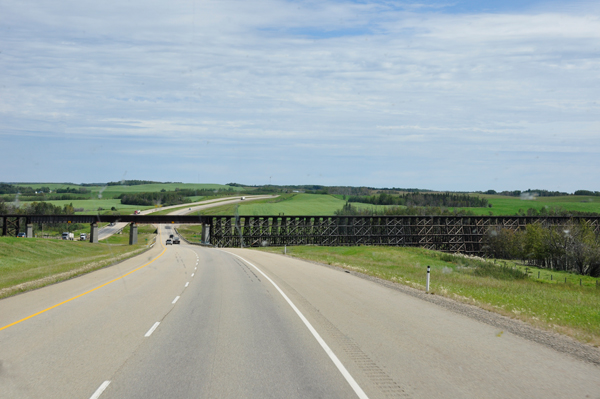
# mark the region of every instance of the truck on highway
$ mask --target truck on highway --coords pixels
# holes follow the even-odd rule
[[[85,233],[81,233],[80,236],[80,241],[85,241],[87,238],[87,234]]]
[[[63,232],[62,235],[62,239],[65,240],[74,240],[74,234],[69,232]]]

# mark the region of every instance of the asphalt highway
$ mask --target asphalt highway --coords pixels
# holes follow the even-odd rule
[[[282,256],[241,249],[222,250],[184,244],[163,246],[171,229],[163,226],[156,246],[141,256],[78,278],[0,301],[0,398],[404,398],[600,398],[600,368],[487,325],[348,273]]]

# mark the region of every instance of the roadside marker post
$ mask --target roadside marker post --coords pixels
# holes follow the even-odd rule
[[[430,285],[430,266],[427,266],[427,270],[426,287],[426,293],[429,293]]]

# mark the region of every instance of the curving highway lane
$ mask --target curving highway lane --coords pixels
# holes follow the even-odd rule
[[[352,274],[279,255],[239,249],[223,250],[183,244],[165,247],[163,243],[170,230],[160,226],[158,244],[143,255],[78,278],[0,301],[0,398],[413,398],[482,398],[530,397],[535,398],[600,398],[600,368],[505,332],[499,335],[495,328]]]

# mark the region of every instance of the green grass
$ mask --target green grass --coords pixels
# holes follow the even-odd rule
[[[103,240],[100,240],[99,243],[111,244],[116,245],[129,245],[129,240],[130,226],[129,224],[123,228],[121,234],[114,234]],[[145,245],[150,243],[154,237],[154,233],[156,230],[156,228],[150,225],[138,225],[138,243]],[[87,232],[89,236],[89,228]]]
[[[275,215],[282,214],[291,216],[302,215],[333,215],[335,211],[340,210],[345,203],[342,195],[293,194],[283,195],[276,201],[255,201],[239,205],[238,211],[240,215]],[[153,208],[134,205],[121,205],[120,200],[112,198],[123,193],[150,192],[157,192],[163,189],[172,192],[175,188],[188,189],[203,189],[222,190],[228,190],[230,186],[214,184],[184,184],[170,183],[168,184],[154,184],[131,186],[111,186],[103,187],[97,186],[85,187],[91,190],[88,200],[65,200],[47,201],[55,205],[62,206],[72,203],[75,208],[83,208],[86,214],[98,212],[98,208],[109,210],[114,207],[123,214],[128,214],[137,209],[145,210]],[[457,208],[481,215],[515,215],[521,208],[524,212],[529,208],[541,209],[545,207],[575,211],[600,213],[600,197],[586,196],[539,197],[534,200],[522,200],[518,197],[510,197],[497,195],[471,194],[486,198],[492,204],[492,208]],[[233,215],[238,205],[230,205],[219,208],[215,208],[210,212],[202,212],[218,215]],[[47,186],[54,190],[59,188],[74,187],[80,187],[61,184],[52,183],[41,184],[21,184],[36,188]],[[352,203],[356,208],[380,210],[390,206],[386,206],[358,203]],[[194,202],[212,197],[195,196],[191,198]],[[236,191],[240,191],[241,187],[232,187]]]
[[[98,195],[105,199],[110,199],[123,193],[158,192],[162,190],[173,191],[177,188],[182,189],[211,190],[220,191],[232,189],[234,192],[251,190],[252,188],[233,187],[219,184],[205,184],[183,183],[149,184],[126,186],[122,185],[108,186],[83,186],[52,183],[47,183],[25,184],[15,183],[15,185],[34,188],[47,187],[54,191],[60,188],[73,188],[78,189],[83,187],[91,191],[90,197],[98,200]]]
[[[258,201],[239,205],[238,211],[239,215],[275,215],[282,214],[290,216],[305,215],[333,215],[336,210],[340,210],[345,203],[342,196],[334,195],[302,194],[282,195],[277,201],[269,200]],[[561,208],[567,210],[587,212],[600,212],[600,197],[582,196],[550,197],[539,197],[535,200],[523,200],[519,198],[494,195],[479,195],[488,199],[492,205],[492,208],[459,208],[472,212],[477,215],[489,215],[489,211],[496,215],[516,215],[520,208],[525,211],[529,208],[541,209],[545,207]],[[214,208],[209,211],[204,211],[203,214],[226,215],[235,215],[236,205],[228,205],[221,207]],[[360,203],[351,203],[355,208],[380,210],[390,206],[375,205]]]
[[[600,197],[590,196],[570,196],[548,197],[538,197],[533,200],[523,200],[518,197],[511,197],[496,195],[492,195],[472,194],[480,197],[485,198],[492,204],[492,208],[461,208],[459,209],[469,210],[478,215],[488,215],[490,211],[495,215],[515,215],[521,209],[526,212],[530,207],[539,210],[545,207],[554,208],[561,208],[565,210],[587,212],[595,212],[600,213]]]
[[[202,225],[180,225],[177,229],[179,235],[187,240],[191,242],[201,242]]]
[[[275,198],[260,200],[239,204],[232,204],[213,208],[202,211],[201,214],[210,215],[234,215],[237,209],[239,215],[255,216],[270,215],[300,216],[305,215],[326,216],[333,215],[336,211],[341,209],[346,202],[343,200],[331,195],[307,194],[284,194]],[[375,206],[368,204],[352,204],[361,208],[365,208],[369,209],[374,208],[378,209],[383,206]]]
[[[76,214],[95,214],[99,212],[101,213],[114,207],[120,212],[124,214],[128,214],[133,213],[134,210],[139,210],[148,209],[154,207],[145,207],[137,205],[122,205],[119,199],[91,199],[89,200],[60,200],[44,201],[53,205],[62,207],[65,205],[73,204],[74,208],[83,208],[84,210],[80,212],[76,212]],[[99,207],[103,209],[103,211],[98,211]],[[31,202],[23,202],[23,204],[27,204]]]
[[[523,277],[525,266],[518,266],[516,271],[511,269],[515,264],[509,263],[505,269],[503,263],[495,264],[418,248],[378,247],[287,247],[288,254],[301,258],[338,266],[424,290],[426,277],[426,266],[431,265],[431,290],[434,294],[446,296],[531,323],[536,326],[569,335],[583,342],[600,345],[600,289],[596,289],[596,278],[567,275],[568,284],[564,284],[564,273],[552,272],[556,279],[560,274],[561,280],[550,282],[542,272],[541,279]],[[262,248],[263,251],[282,253],[282,248]],[[529,274],[537,277],[537,269],[528,267]],[[583,279],[584,285],[579,287],[579,278]]]
[[[66,241],[53,239],[0,237],[0,298],[10,296],[22,292],[38,288],[74,277],[112,264],[140,253],[147,248],[145,239],[148,235],[138,235],[138,244],[132,246],[124,245],[91,244],[86,241]]]

